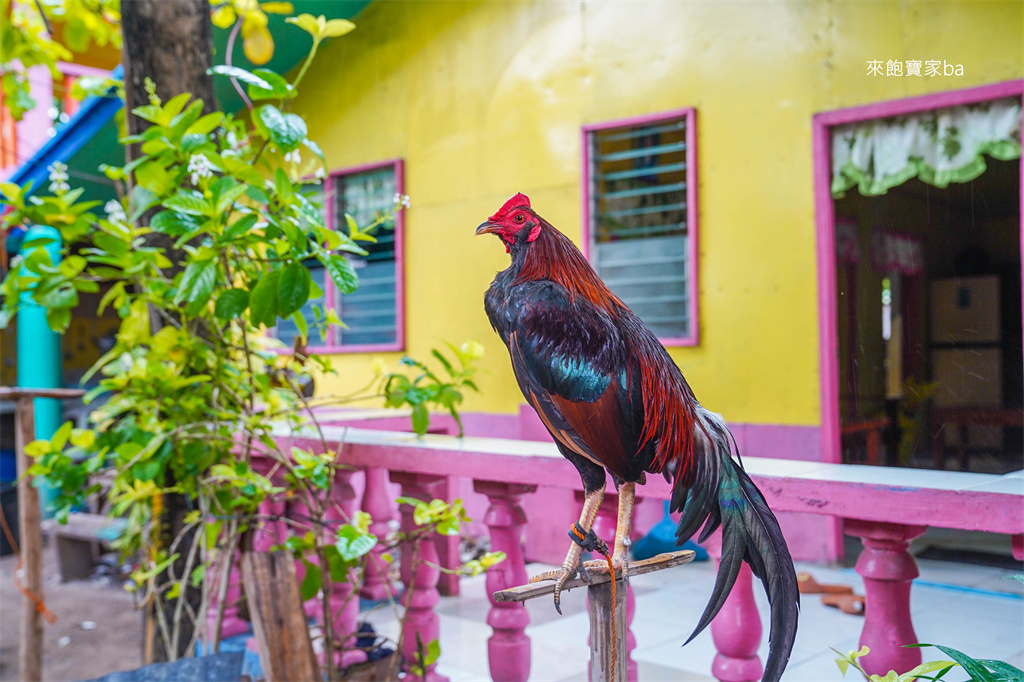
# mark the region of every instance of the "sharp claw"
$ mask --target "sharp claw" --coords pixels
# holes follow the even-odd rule
[[[592,582],[590,575],[588,571],[585,567],[583,563],[581,563],[578,568],[578,572],[580,577],[585,583],[589,584]]]

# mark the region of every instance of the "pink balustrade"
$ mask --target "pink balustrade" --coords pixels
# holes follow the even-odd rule
[[[862,539],[865,548],[855,566],[865,583],[866,612],[861,639],[872,651],[862,661],[868,672],[884,674],[891,669],[907,670],[921,661],[920,649],[903,648],[916,640],[910,616],[909,594],[918,570],[908,550],[909,542],[930,526],[1011,534],[1016,558],[1024,558],[1024,519],[1019,511],[1024,500],[1024,478],[953,472],[915,471],[911,482],[905,470],[748,457],[744,464],[774,510],[835,516],[846,519],[845,533]],[[454,476],[472,480],[474,490],[490,502],[484,518],[493,550],[506,552],[508,559],[487,573],[488,594],[527,581],[522,534],[527,519],[519,502],[542,485],[580,490],[579,477],[550,443],[431,435],[422,438],[406,433],[328,426],[323,428],[330,447],[338,451],[339,460],[355,469],[340,472],[332,493],[343,515],[350,515],[357,506],[351,480],[363,477],[361,508],[374,516],[373,530],[383,537],[392,509],[387,480],[401,485],[403,495],[423,499],[446,495]],[[764,635],[753,593],[751,572],[746,567],[710,630],[718,653],[710,672],[722,682],[756,682],[763,672],[757,649]],[[492,680],[522,682],[530,675],[529,614],[521,604],[493,602],[487,620],[493,632],[487,646]],[[441,571],[424,565],[413,576],[407,567],[401,572],[405,593],[400,602],[409,610],[402,651],[410,661],[418,634],[425,643],[439,636],[438,602]],[[264,549],[282,537],[282,514],[303,512],[297,505],[266,504],[264,523],[257,530],[253,545]],[[338,586],[329,597],[338,632],[352,632],[356,621],[357,600],[348,586]],[[360,594],[378,600],[392,591],[381,552],[371,555]],[[614,534],[616,501],[611,487],[595,524],[596,532],[610,542]],[[641,490],[646,498],[668,499],[671,490],[663,480],[652,478]],[[324,447],[318,437],[280,432],[297,446],[318,451]],[[435,566],[439,560],[435,537],[420,544],[420,558]],[[436,682],[447,680],[430,665],[426,678]],[[403,527],[411,528],[411,508],[402,508]],[[634,603],[630,592],[627,622],[632,623]],[[636,666],[631,660],[627,678],[636,680]],[[717,560],[719,549],[713,539],[708,550]],[[320,606],[311,603],[310,614],[319,619]],[[636,644],[631,632],[627,636],[630,654]],[[349,651],[339,662],[353,661]]]

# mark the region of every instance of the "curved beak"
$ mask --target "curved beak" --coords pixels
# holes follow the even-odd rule
[[[493,223],[488,221],[483,223],[479,225],[475,232],[475,235],[488,234],[498,232],[500,228],[500,224]]]

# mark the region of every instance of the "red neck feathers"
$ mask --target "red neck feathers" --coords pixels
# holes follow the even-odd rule
[[[546,279],[559,284],[569,292],[570,297],[581,296],[590,302],[612,314],[625,306],[619,298],[612,293],[600,278],[575,244],[556,229],[538,216],[541,221],[539,236],[525,248],[521,267],[513,284]]]

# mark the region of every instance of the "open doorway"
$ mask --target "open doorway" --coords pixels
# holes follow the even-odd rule
[[[865,178],[834,201],[839,430],[843,462],[976,471],[1001,474],[1024,468],[1024,354],[1022,350],[1020,98],[1016,99],[1015,127],[1007,127],[1000,160],[984,153],[998,147],[979,144],[981,163],[951,179],[928,167],[928,151],[918,132],[910,159],[920,170],[886,178],[882,187]],[[912,116],[898,123],[859,123],[862,131],[875,124],[875,159],[887,153],[884,144],[912,144],[893,139]],[[937,157],[959,151],[940,130],[933,138]],[[935,119],[934,111],[921,113],[922,128]],[[945,130],[963,124],[955,119]]]

